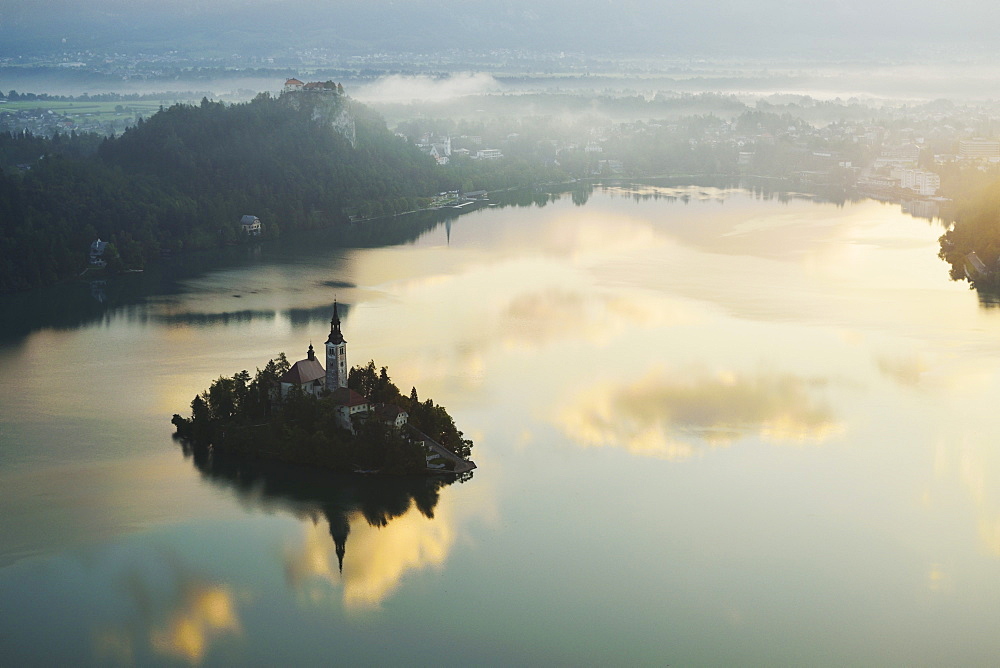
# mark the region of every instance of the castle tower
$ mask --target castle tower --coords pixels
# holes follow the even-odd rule
[[[341,324],[338,312],[338,305],[335,300],[331,326],[331,331],[326,343],[326,376],[325,385],[327,390],[332,392],[340,388],[347,388],[348,372],[346,361],[346,342],[341,332]]]

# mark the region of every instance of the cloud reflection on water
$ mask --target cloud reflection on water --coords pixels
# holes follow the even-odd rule
[[[167,554],[166,564],[151,564],[155,566],[165,565],[171,577],[165,589],[152,571],[148,570],[150,563],[124,574],[120,582],[135,612],[120,626],[99,628],[93,635],[95,655],[101,660],[124,664],[142,663],[141,657],[148,656],[150,651],[155,655],[196,665],[203,662],[212,645],[226,636],[242,635],[242,627],[237,610],[237,599],[231,587],[225,584],[213,582],[192,572],[181,564],[176,554]]]
[[[598,345],[605,345],[632,327],[651,327],[692,322],[696,316],[678,305],[661,300],[642,299],[639,295],[588,293],[556,287],[551,287],[540,290],[525,292],[514,295],[500,313],[501,330],[505,333],[504,344],[535,349],[554,343],[579,340]]]
[[[878,355],[875,360],[876,366],[882,374],[904,387],[918,387],[924,374],[930,369],[920,356],[914,355],[907,356],[895,355]]]
[[[187,586],[180,604],[163,623],[157,625],[150,632],[150,643],[154,650],[165,655],[183,659],[193,664],[200,663],[204,657],[208,646],[216,636],[240,632],[240,626],[232,593],[226,586],[198,583]]]
[[[448,511],[446,502],[441,502],[431,519],[420,512],[415,505],[383,526],[372,526],[359,511],[346,516],[350,527],[349,548],[345,557],[343,573],[339,569],[336,548],[323,522],[304,524],[303,542],[286,546],[284,561],[286,575],[290,586],[311,602],[321,602],[334,595],[338,588],[345,610],[352,611],[375,609],[398,588],[404,576],[409,572],[442,567],[450,553],[456,538],[453,519]]]
[[[841,429],[828,407],[813,397],[814,391],[825,383],[791,375],[763,373],[753,376],[730,374],[708,375],[686,371],[671,374],[662,369],[653,371],[637,381],[629,383],[602,383],[582,392],[569,404],[558,410],[555,420],[568,436],[581,445],[594,447],[609,446],[622,448],[634,454],[680,461],[692,457],[703,443],[712,446],[728,445],[744,437],[755,436],[770,442],[789,442],[822,441]]]

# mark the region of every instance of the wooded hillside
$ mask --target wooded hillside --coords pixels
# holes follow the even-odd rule
[[[43,155],[25,167],[0,170],[0,292],[35,287],[73,276],[85,266],[89,244],[98,238],[112,242],[112,260],[121,267],[140,267],[161,254],[241,241],[240,216],[250,213],[263,221],[265,235],[344,222],[351,214],[382,215],[415,208],[420,199],[452,185],[431,158],[389,131],[380,116],[342,96],[318,98],[324,109],[262,94],[249,103],[230,105],[203,100],[199,106],[177,105],[163,110],[116,138],[105,139],[94,151],[93,137],[51,140],[21,135],[0,134],[0,156]],[[331,115],[350,119],[354,136],[349,138],[330,123]]]

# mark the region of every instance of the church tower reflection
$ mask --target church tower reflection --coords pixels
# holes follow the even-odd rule
[[[330,533],[334,541],[337,555],[339,572],[343,574],[343,564],[346,551],[346,545],[348,536],[350,529],[348,518],[344,512],[335,512],[337,513],[327,515]]]
[[[394,520],[412,511],[432,520],[441,489],[455,482],[455,477],[416,476],[411,477],[367,476],[335,473],[273,461],[245,458],[181,441],[184,453],[205,477],[218,486],[231,489],[245,503],[257,504],[267,508],[282,508],[299,517],[322,515],[329,524],[329,534],[334,543],[339,572],[343,572],[351,519],[363,518],[371,527],[386,527]]]

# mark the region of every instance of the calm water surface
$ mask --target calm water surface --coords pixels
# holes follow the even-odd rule
[[[941,227],[871,201],[837,206],[803,199],[763,200],[745,192],[705,188],[630,190],[609,187],[584,200],[565,195],[540,206],[485,208],[442,225],[399,220],[381,237],[376,227],[235,252],[214,272],[182,265],[104,286],[70,286],[0,302],[0,664],[431,664],[512,663],[601,664],[984,664],[1000,656],[1000,336],[1000,311],[983,308],[935,256]],[[216,377],[254,369],[282,350],[294,361],[325,339],[333,298],[348,306],[343,324],[350,362],[386,364],[396,384],[444,404],[472,439],[479,469],[470,482],[437,488],[416,481],[384,482],[259,470],[251,464],[191,456],[172,440],[169,419]]]

